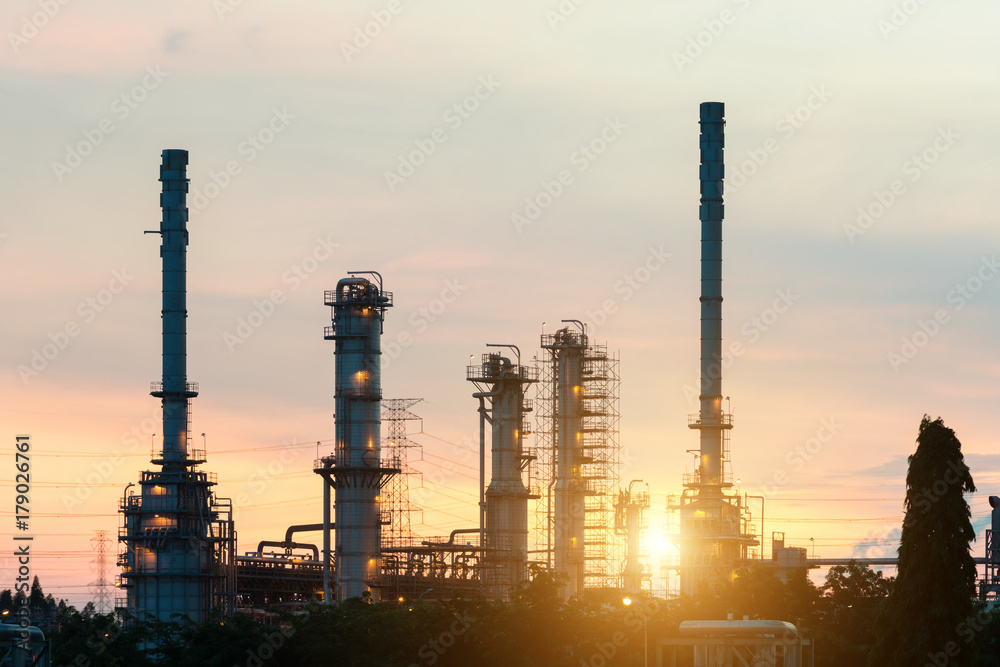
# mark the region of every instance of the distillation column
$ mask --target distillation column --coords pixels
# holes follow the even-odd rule
[[[573,596],[582,599],[585,581],[585,530],[587,486],[584,477],[584,464],[590,462],[583,448],[583,369],[588,337],[581,331],[572,331],[568,326],[552,334],[542,334],[540,346],[550,352],[554,371],[553,375],[555,471],[553,526],[554,539],[553,548],[555,574],[565,579],[561,590],[563,599]]]
[[[332,325],[325,328],[325,340],[335,340],[335,453],[319,460],[314,471],[324,477],[324,585],[325,601],[349,599],[370,592],[374,600],[378,600],[378,589],[373,589],[380,571],[381,516],[380,491],[393,474],[399,473],[398,467],[383,467],[381,457],[381,423],[380,342],[385,309],[392,306],[392,294],[383,291],[381,276],[374,272],[349,272],[350,277],[339,280],[336,290],[325,292],[325,303],[332,308]],[[330,530],[335,527],[336,594],[330,590]],[[334,524],[330,523],[329,490],[334,488]],[[371,275],[377,282],[361,277],[361,273]]]
[[[235,591],[235,539],[230,502],[213,497],[214,476],[196,469],[205,459],[205,451],[190,448],[190,400],[198,395],[198,385],[187,381],[186,360],[186,253],[188,242],[186,199],[189,185],[186,173],[188,154],[185,150],[164,150],[160,170],[162,219],[159,231],[148,232],[161,235],[162,281],[162,381],[152,383],[151,395],[161,399],[163,414],[162,448],[153,451],[151,462],[162,468],[140,474],[140,493],[122,497],[121,509],[124,525],[119,538],[127,546],[118,563],[123,567],[120,584],[125,590],[127,611],[141,619],[147,613],[166,621],[175,613],[185,614],[196,622],[206,621],[213,606],[229,611]]]
[[[525,431],[524,413],[531,409],[524,396],[528,384],[537,382],[537,369],[523,366],[497,354],[483,354],[481,364],[467,367],[467,379],[477,386],[475,397],[490,400],[489,414],[482,414],[492,425],[492,454],[491,481],[485,493],[484,578],[489,599],[506,599],[512,587],[527,579],[528,501],[531,495],[523,480],[523,471],[529,460],[523,446]]]

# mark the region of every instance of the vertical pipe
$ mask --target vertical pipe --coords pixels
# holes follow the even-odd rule
[[[485,519],[486,513],[485,490],[485,431],[486,417],[485,396],[478,396],[480,404],[479,410],[480,416],[480,450],[479,473],[479,545],[482,550],[485,544]]]
[[[323,490],[323,502],[324,506],[323,515],[323,581],[324,605],[332,605],[331,578],[330,566],[331,560],[330,548],[331,546],[331,503],[330,484],[329,480],[324,479]]]
[[[487,512],[485,476],[485,427],[488,420],[492,423],[492,418],[487,415],[486,398],[492,399],[500,394],[499,386],[488,392],[477,392],[472,395],[479,400],[480,428],[479,493],[479,523],[480,571],[482,575],[481,582],[485,583],[492,575],[487,572],[486,563],[488,559],[485,549],[487,543],[486,536]]]
[[[723,462],[722,366],[721,362],[722,340],[722,223],[724,215],[723,201],[724,104],[719,102],[705,102],[700,105],[700,172],[701,198],[699,212],[702,230],[701,295],[701,372],[700,403],[700,471],[702,484],[717,485],[722,484]]]

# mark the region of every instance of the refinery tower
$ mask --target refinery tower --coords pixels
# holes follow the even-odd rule
[[[532,409],[532,402],[525,397],[526,388],[537,381],[537,369],[520,364],[520,353],[516,346],[488,345],[488,347],[508,347],[517,354],[514,361],[498,353],[483,353],[480,364],[467,366],[466,379],[476,387],[473,397],[480,400],[481,434],[486,422],[492,425],[492,478],[480,504],[483,554],[483,580],[487,597],[491,599],[507,599],[513,587],[528,579],[528,499],[538,497],[524,482],[524,471],[532,456],[524,449],[523,438],[531,430],[523,416]]]
[[[694,471],[684,475],[682,495],[668,498],[667,509],[673,514],[672,537],[680,549],[679,571],[681,592],[690,595],[721,582],[732,580],[738,567],[748,559],[749,548],[758,544],[755,534],[750,532],[749,513],[738,493],[733,491],[732,474],[726,465],[729,459],[729,433],[733,426],[732,415],[723,409],[722,375],[722,253],[724,154],[724,103],[707,102],[700,105],[700,166],[699,175],[701,194],[699,213],[702,233],[701,286],[701,307],[700,412],[689,417],[688,427],[699,432],[700,447],[696,455]]]
[[[139,492],[129,494],[130,482],[119,505],[123,523],[118,536],[125,548],[118,559],[122,570],[118,584],[126,596],[117,603],[132,616],[143,620],[148,615],[168,621],[174,613],[184,614],[196,623],[205,622],[214,607],[230,613],[236,592],[235,569],[235,539],[231,501],[214,497],[215,475],[198,469],[206,460],[205,450],[192,447],[191,400],[198,395],[198,384],[188,382],[186,363],[186,255],[188,242],[187,175],[188,153],[184,150],[164,150],[160,170],[162,220],[158,231],[145,232],[161,236],[162,280],[162,381],[152,383],[151,395],[161,400],[163,419],[159,446],[154,439],[151,463],[159,468],[140,473]]]
[[[323,535],[324,599],[326,603],[370,594],[377,602],[382,557],[381,538],[383,519],[381,490],[393,476],[400,472],[398,461],[383,461],[381,450],[381,337],[385,310],[392,306],[392,293],[384,291],[380,273],[352,272],[338,282],[335,290],[325,292],[324,303],[332,308],[332,324],[325,328],[324,338],[335,342],[335,453],[315,462],[314,472],[324,477]],[[334,491],[334,520],[331,524],[331,487]],[[331,530],[335,530],[335,550],[331,555]],[[331,575],[331,563],[335,566],[335,577]]]
[[[542,482],[547,479],[545,509],[546,550],[551,556],[550,569],[560,577],[562,598],[582,597],[585,588],[614,588],[619,586],[620,564],[619,544],[615,532],[615,503],[617,499],[619,470],[618,421],[619,374],[617,357],[608,353],[606,346],[593,343],[580,320],[562,320],[567,325],[550,334],[541,334],[541,348],[549,354],[544,364],[540,396],[540,443]]]

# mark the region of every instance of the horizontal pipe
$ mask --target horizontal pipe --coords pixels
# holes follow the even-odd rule
[[[263,551],[264,547],[279,547],[285,549],[286,553],[298,548],[311,550],[313,553],[313,560],[319,563],[319,550],[317,546],[313,544],[298,543],[292,542],[266,541],[261,541],[258,545],[258,554],[263,555]]]
[[[285,542],[291,542],[293,538],[294,533],[299,532],[304,532],[321,531],[325,528],[323,523],[316,523],[314,524],[290,525],[286,531],[285,538]],[[330,528],[335,528],[335,524],[331,524]]]
[[[716,620],[712,621],[683,621],[678,628],[681,635],[740,635],[744,636],[767,635],[773,635],[789,639],[797,638],[798,634],[796,626],[788,622],[767,620]]]
[[[454,545],[454,542],[456,534],[467,534],[480,533],[480,528],[474,528],[472,529],[457,529],[452,531],[448,541],[443,543],[435,543],[427,541],[422,541],[421,544],[427,546],[449,546]]]

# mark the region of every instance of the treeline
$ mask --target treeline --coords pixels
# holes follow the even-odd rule
[[[0,591],[0,620],[7,623],[16,622],[17,612],[26,606],[30,608],[32,624],[40,627],[46,631],[57,625],[60,618],[67,618],[77,611],[63,599],[55,600],[52,595],[45,595],[36,574],[26,595],[22,590],[13,591],[9,589]],[[89,610],[93,610],[93,604],[88,604]]]
[[[132,622],[123,630],[120,616],[80,613],[68,607],[51,633],[54,665],[81,667],[121,666],[136,667],[181,665],[215,667],[313,666],[338,665],[364,667],[456,666],[519,667],[642,666],[645,629],[648,633],[651,664],[655,664],[655,639],[674,635],[682,619],[724,619],[728,616],[793,621],[814,642],[817,667],[865,666],[876,642],[877,616],[894,582],[856,562],[846,566],[832,568],[823,586],[817,587],[802,573],[785,584],[766,566],[744,571],[733,583],[696,598],[669,602],[642,596],[626,607],[616,591],[589,591],[586,600],[561,603],[552,577],[542,573],[518,590],[513,602],[504,604],[472,599],[411,604],[367,603],[357,598],[332,607],[314,605],[297,614],[284,613],[279,625],[265,625],[241,614],[197,624],[183,620]],[[1000,622],[981,607],[982,617],[970,639],[956,633],[955,640],[979,654],[975,667],[1000,666]]]

